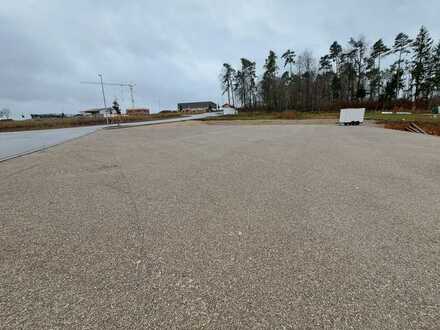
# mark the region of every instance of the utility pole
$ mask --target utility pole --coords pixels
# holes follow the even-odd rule
[[[98,74],[98,75],[100,79],[102,94],[103,96],[104,108],[107,113],[107,108],[105,94],[103,79],[103,78],[102,74]],[[108,126],[109,124],[109,118],[106,114],[106,122]]]
[[[104,107],[106,110],[107,108],[105,94],[104,87],[103,78],[102,74],[98,74],[98,75],[100,79],[101,88],[103,97]]]

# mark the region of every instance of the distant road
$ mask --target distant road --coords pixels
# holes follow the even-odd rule
[[[98,126],[93,126],[69,128],[16,132],[0,133],[0,162],[51,147],[79,137],[84,136],[106,127],[114,127],[118,125],[102,125]],[[218,115],[218,113],[206,113],[185,117],[152,121],[129,123],[121,124],[120,127],[131,127],[149,125],[155,125],[165,123],[170,123],[204,118]]]

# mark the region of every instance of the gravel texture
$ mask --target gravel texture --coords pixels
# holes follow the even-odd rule
[[[250,126],[184,123],[99,132],[47,150],[0,164],[0,329],[115,328],[240,328],[299,329],[316,328],[439,329],[440,322],[440,138],[369,127],[348,127],[304,125]]]

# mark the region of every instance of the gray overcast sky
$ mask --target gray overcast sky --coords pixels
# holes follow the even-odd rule
[[[0,108],[8,107],[17,115],[22,112],[59,112],[74,113],[82,109],[103,105],[98,87],[78,84],[84,80],[97,80],[97,74],[102,72],[108,82],[133,82],[137,84],[135,92],[137,106],[148,106],[156,112],[160,102],[161,109],[175,109],[177,101],[220,100],[219,75],[222,63],[227,62],[237,66],[241,56],[255,60],[260,71],[270,48],[279,53],[290,47],[298,53],[305,49],[311,50],[315,56],[323,56],[334,39],[345,45],[348,39],[363,34],[371,42],[383,37],[387,44],[391,44],[397,32],[405,32],[414,37],[421,25],[425,25],[436,40],[440,40],[440,0],[361,0],[311,0],[307,1],[283,0],[264,1],[260,0],[173,0],[147,1],[95,0],[1,0],[0,13],[0,41],[2,48],[0,55]],[[128,105],[128,90],[107,88],[108,99],[118,97],[124,105]]]

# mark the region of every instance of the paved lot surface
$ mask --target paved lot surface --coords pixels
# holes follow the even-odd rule
[[[320,328],[435,329],[440,327],[440,138],[369,127],[301,126],[230,126],[184,123],[148,127],[102,131],[50,149],[0,164],[0,327],[4,329],[29,328],[224,328]]]
[[[217,113],[204,113],[206,114],[201,114],[178,118],[158,120],[142,122],[126,123],[118,125],[105,125],[57,129],[41,130],[16,132],[0,133],[0,161],[9,159],[21,155],[27,154],[47,148],[94,132],[104,127],[126,127],[143,126],[186,121],[202,118],[217,116]]]

